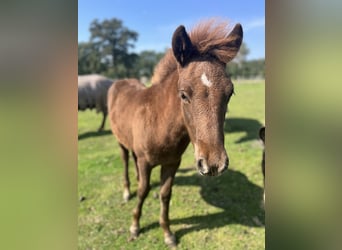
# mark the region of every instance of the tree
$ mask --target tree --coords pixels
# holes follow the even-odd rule
[[[90,28],[91,38],[91,42],[97,45],[103,58],[109,57],[111,60],[113,72],[116,76],[119,72],[119,65],[126,67],[133,64],[132,60],[136,59],[136,57],[129,54],[129,49],[134,47],[134,43],[138,37],[138,33],[134,31],[130,30],[123,25],[121,20],[114,18],[109,20],[105,19],[104,21],[100,22],[96,19],[91,23]]]
[[[236,62],[230,62],[227,67],[227,72],[230,77],[234,79],[240,78],[247,79],[264,78],[265,76],[265,59],[255,59],[257,60],[242,61],[240,65]]]
[[[78,73],[79,75],[95,73],[99,73],[105,72],[108,68],[108,63],[103,59],[101,54],[95,44],[82,42],[78,44]]]
[[[227,68],[227,72],[230,77],[235,79],[240,78],[246,79],[255,78],[264,78],[265,76],[265,59],[247,60],[247,56],[250,52],[249,49],[245,43],[242,43],[239,52],[233,61],[228,63]]]
[[[165,53],[160,52],[160,53],[150,50],[145,50],[147,51],[143,51],[139,54],[139,58],[136,66],[138,69],[138,74],[139,78],[141,76],[151,77],[153,73],[154,69],[156,65],[164,55]]]
[[[245,62],[250,51],[246,44],[243,42],[241,45],[238,53],[234,59],[234,61],[238,63],[240,65],[244,62]]]

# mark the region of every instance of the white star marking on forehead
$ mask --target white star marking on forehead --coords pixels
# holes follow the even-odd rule
[[[205,73],[204,72],[201,76],[201,80],[203,84],[209,87],[213,84],[212,83],[207,77]]]

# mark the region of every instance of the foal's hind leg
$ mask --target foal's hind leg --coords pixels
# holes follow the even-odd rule
[[[136,170],[136,178],[139,183],[139,173],[137,159],[136,155],[133,150],[132,153],[133,157]]]
[[[131,235],[130,240],[134,239],[138,236],[140,228],[140,226],[139,221],[142,213],[142,209],[144,201],[148,194],[150,189],[150,178],[152,167],[148,165],[144,159],[138,159],[139,181],[137,195],[138,193],[138,203],[136,207],[133,212],[133,219],[132,224],[130,228]]]
[[[181,162],[177,162],[177,163],[165,165],[167,164],[165,164],[161,166],[161,174],[160,179],[161,177],[160,199],[161,206],[160,215],[160,224],[164,232],[164,242],[168,245],[172,247],[176,246],[176,240],[170,229],[169,212],[169,203],[171,198],[172,190],[172,186],[175,175],[180,163]]]
[[[129,161],[129,153],[128,149],[127,149],[121,144],[119,144],[121,149],[121,155],[124,165],[124,188],[123,197],[124,201],[128,201],[130,197],[130,184],[128,167]]]

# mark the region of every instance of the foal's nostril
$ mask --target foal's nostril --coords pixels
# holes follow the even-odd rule
[[[226,158],[225,163],[225,169],[227,169],[229,164],[229,160],[230,159]]]
[[[197,168],[200,173],[200,174],[204,175],[208,174],[209,170],[208,169],[207,163],[206,163],[205,159],[201,158],[197,161]]]
[[[197,162],[197,164],[198,170],[202,171],[203,169],[203,159],[199,159]]]
[[[229,160],[230,159],[226,158],[224,165],[219,168],[218,172],[221,173],[222,173],[228,169],[229,161]]]
[[[199,172],[201,175],[212,176],[216,176],[222,174],[228,167],[228,159],[226,158],[224,162],[218,163],[213,164],[209,166],[208,163],[205,158],[199,158],[197,161],[197,168]]]

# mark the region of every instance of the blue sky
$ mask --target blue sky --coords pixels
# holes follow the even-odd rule
[[[168,0],[170,1],[154,0],[78,0],[78,42],[88,41],[90,36],[89,29],[90,24],[95,18],[101,21],[105,19],[117,18],[123,21],[124,26],[139,33],[138,41],[136,42],[134,51],[139,52],[143,50],[149,50],[162,51],[171,46],[171,39],[173,32],[179,25],[183,24],[189,30],[199,21],[207,18],[216,17],[227,19],[233,24],[238,22],[242,24],[244,31],[244,41],[250,50],[249,59],[265,58],[265,1],[263,0],[191,0]]]

